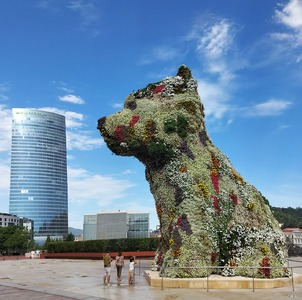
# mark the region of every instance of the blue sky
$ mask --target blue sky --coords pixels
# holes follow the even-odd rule
[[[166,77],[175,75],[179,66],[183,63],[190,68],[199,85],[199,93],[205,108],[207,129],[214,144],[228,156],[237,171],[269,200],[272,206],[283,207],[301,207],[302,189],[302,141],[301,137],[302,121],[302,0],[230,0],[226,1],[214,0],[165,0],[116,0],[12,0],[0,2],[0,123],[0,212],[9,212],[10,139],[11,135],[11,109],[15,107],[27,107],[43,109],[64,114],[67,122],[69,203],[69,226],[82,229],[83,214],[93,214],[97,211],[114,209],[150,212],[150,225],[153,230],[158,223],[153,198],[145,179],[144,168],[135,158],[114,156],[106,147],[96,128],[98,118],[111,114],[121,109],[124,101],[129,93]]]

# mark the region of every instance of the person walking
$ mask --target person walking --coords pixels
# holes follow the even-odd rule
[[[122,269],[124,266],[124,255],[123,257],[122,252],[118,252],[118,254],[115,259],[115,266],[117,270],[117,284],[120,285],[121,281],[121,277]]]
[[[103,258],[104,266],[104,275],[103,280],[104,286],[110,286],[111,267],[111,263],[113,259],[110,257],[110,253],[108,250],[107,252]]]
[[[134,282],[134,270],[136,262],[135,260],[135,256],[131,256],[130,259],[129,266],[128,281],[129,285],[132,285]]]

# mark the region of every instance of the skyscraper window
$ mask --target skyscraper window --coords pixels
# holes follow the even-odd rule
[[[25,217],[34,221],[34,237],[37,242],[45,240],[47,236],[54,238],[60,239],[64,237],[68,234],[68,201],[67,178],[66,143],[66,132],[65,117],[55,113],[34,109],[22,109],[16,108],[12,110],[12,132],[11,155],[10,192],[9,212],[20,217]]]

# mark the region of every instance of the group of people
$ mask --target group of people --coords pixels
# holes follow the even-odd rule
[[[110,256],[110,252],[107,252],[105,256],[103,257],[104,267],[104,274],[103,281],[105,286],[110,286],[111,268],[111,264],[113,261],[112,257]],[[117,272],[117,284],[120,285],[121,281],[122,268],[123,268],[125,263],[125,259],[121,252],[118,252],[118,254],[115,258],[114,268],[116,268]],[[128,281],[129,285],[132,285],[134,281],[134,268],[136,263],[135,258],[135,256],[131,256],[129,260]]]

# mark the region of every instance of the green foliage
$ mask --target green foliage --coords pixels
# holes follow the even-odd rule
[[[181,108],[185,109],[188,113],[192,115],[196,114],[197,108],[195,103],[193,103],[195,102],[191,100],[187,100],[185,101],[184,101],[177,103],[176,107],[181,109]]]
[[[179,136],[183,138],[187,136],[188,134],[188,122],[187,118],[183,117],[185,116],[179,115],[177,117],[177,132]]]
[[[302,228],[302,208],[298,207],[299,208],[292,208],[290,207],[286,208],[272,207],[273,212],[275,217],[279,223],[283,224],[281,228],[288,228],[286,227],[295,228]]]
[[[262,196],[262,198],[265,204],[269,206],[271,208],[269,201],[266,197]]]
[[[67,241],[74,241],[75,237],[71,232],[69,233],[68,234],[64,240]]]
[[[33,243],[30,232],[23,227],[19,226],[11,226],[7,227],[0,227],[0,250],[4,253],[25,253],[28,249],[28,248],[32,246]]]
[[[167,120],[164,123],[164,131],[167,133],[172,133],[176,131],[176,128],[177,124],[175,119],[172,118]]]
[[[81,241],[73,242],[75,241],[51,242],[47,243],[46,250],[50,253],[83,253],[87,252],[91,253],[111,251],[111,252],[124,251],[155,251],[157,248],[159,242],[159,238],[134,238],[130,239],[124,238],[126,239],[97,240]]]
[[[170,133],[177,132],[178,135],[182,138],[183,138],[187,137],[188,133],[188,122],[187,118],[182,115],[178,115],[176,120],[171,118],[171,119],[166,120],[164,123],[164,131],[169,134]]]
[[[192,73],[190,69],[184,65],[181,65],[178,70],[177,75],[177,76],[181,76],[182,77],[186,80],[188,80],[192,78]]]
[[[156,142],[152,142],[148,144],[148,153],[151,159],[160,159],[164,161],[171,159],[174,154],[173,150],[166,144],[164,142],[160,141]]]

